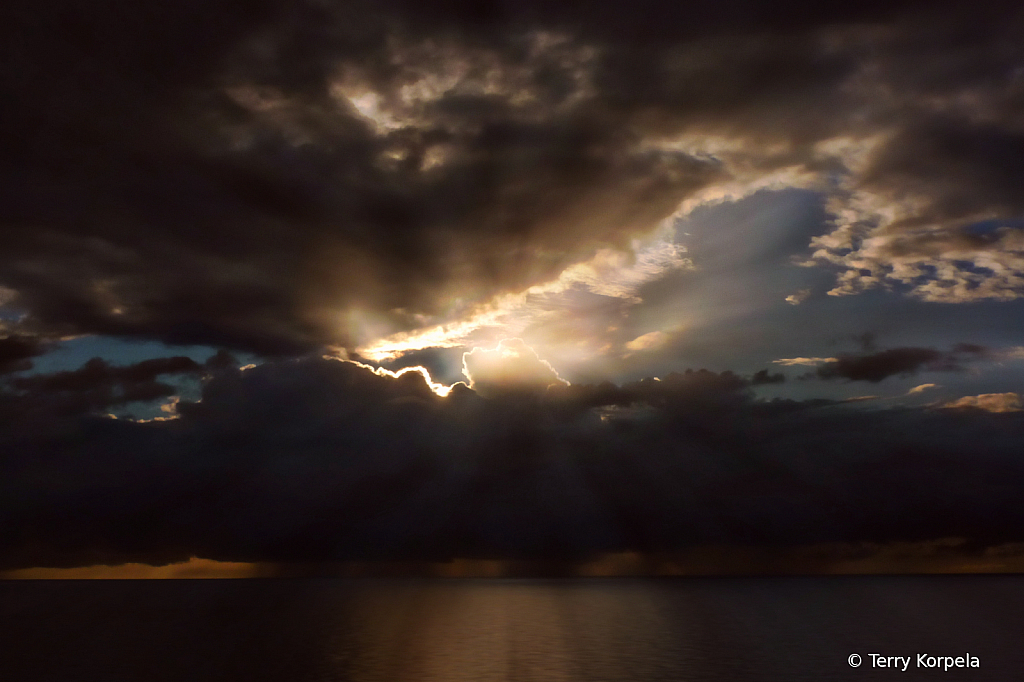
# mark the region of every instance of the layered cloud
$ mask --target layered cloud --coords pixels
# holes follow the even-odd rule
[[[51,415],[68,415],[100,414],[111,408],[132,403],[145,403],[173,396],[180,391],[180,387],[165,380],[175,377],[188,377],[197,378],[236,367],[238,362],[227,352],[221,351],[202,364],[183,356],[145,360],[129,365],[115,366],[99,358],[92,358],[79,369],[45,374],[31,374],[12,377],[7,383],[7,391],[0,390],[0,400],[5,401],[9,414],[40,409]]]
[[[1024,410],[1024,403],[1017,393],[1008,392],[1004,393],[984,394],[974,396],[964,396],[943,406],[947,408],[973,408],[993,412],[1012,412]]]
[[[911,376],[922,370],[935,371],[962,371],[965,364],[989,356],[989,349],[973,344],[959,344],[948,352],[939,351],[935,349],[910,347],[889,349],[872,353],[858,354],[843,354],[836,358],[830,358],[819,365],[816,371],[818,377],[824,379],[845,379],[849,381],[866,381],[876,383],[892,376]]]
[[[778,364],[789,367],[794,366],[815,366],[823,364],[829,364],[837,362],[836,358],[829,357],[825,358],[819,357],[797,357],[795,358],[784,358],[772,361],[774,364]]]
[[[32,358],[43,354],[45,350],[40,340],[36,338],[16,335],[11,335],[0,338],[0,374],[22,371],[32,367]]]
[[[6,522],[0,530],[3,569],[133,562],[164,564],[196,557],[229,562],[292,561],[499,559],[575,560],[615,552],[663,552],[719,544],[923,541],[952,536],[983,544],[1022,541],[1020,508],[1014,491],[1024,479],[1018,456],[1024,426],[1019,411],[916,409],[866,411],[828,401],[756,401],[751,380],[726,372],[693,371],[621,385],[554,385],[543,392],[497,392],[487,399],[462,384],[442,398],[414,371],[393,378],[341,359],[307,359],[218,372],[204,384],[201,402],[179,402],[176,420],[135,422],[25,408],[48,403],[53,383],[39,382],[16,402],[2,399],[0,498]]]
[[[984,2],[719,3],[594,2],[581,11],[546,2],[195,2],[147,7],[121,0],[97,9],[63,0],[13,1],[0,10],[0,37],[12,56],[0,68],[7,118],[0,132],[0,233],[0,545],[6,567],[200,558],[225,561],[526,557],[673,550],[701,543],[925,541],[958,535],[982,542],[1020,541],[1020,401],[1009,382],[1021,357],[1019,311],[1024,302],[1024,154],[1024,14]],[[222,349],[208,364],[181,356],[131,364],[97,358],[79,369],[39,368],[51,341],[85,335]],[[919,395],[932,384],[854,401],[842,391],[932,372],[946,372],[933,406],[898,410],[881,401]],[[103,416],[144,400],[167,400],[168,418],[146,422]],[[869,327],[890,346],[841,353],[839,344]],[[957,384],[965,375],[1003,364],[1007,373],[972,388]],[[759,396],[820,389],[837,398],[762,401]],[[264,363],[238,371],[229,350],[257,354]],[[822,381],[790,381],[761,367],[772,364]],[[203,384],[200,402],[178,390],[184,380]],[[447,366],[440,379],[416,363]]]
[[[837,272],[836,295],[885,286],[928,301],[1012,300],[1022,292],[1020,174],[1022,65],[1019,15],[945,3],[824,5],[812,10],[738,2],[700,9],[642,2],[625,10],[608,2],[572,15],[541,2],[479,8],[468,3],[259,3],[254,9],[223,0],[195,9],[190,3],[148,12],[122,2],[110,8],[118,23],[64,2],[17,6],[1,37],[20,57],[4,65],[0,82],[11,97],[2,183],[6,207],[0,284],[33,323],[55,334],[96,333],[215,345],[273,355],[300,353],[326,343],[365,348],[446,325],[477,327],[493,302],[549,285],[603,254],[642,254],[635,242],[700,205],[731,201],[765,188],[803,187],[822,194],[833,220],[801,259]],[[578,277],[581,288],[630,303],[620,292],[637,284],[602,271],[598,281]]]
[[[490,345],[504,338],[530,331],[548,345],[585,344],[591,355],[607,351],[618,341],[615,329],[609,329],[609,321],[617,318],[631,305],[641,301],[637,294],[643,285],[675,272],[692,268],[684,247],[658,238],[647,244],[634,242],[632,253],[601,249],[590,260],[567,267],[552,281],[519,292],[503,294],[469,309],[454,322],[427,326],[381,338],[374,336],[373,324],[361,319],[352,320],[357,337],[373,340],[355,349],[359,354],[377,362],[394,359],[412,351],[428,348],[448,348],[473,347],[477,344]]]

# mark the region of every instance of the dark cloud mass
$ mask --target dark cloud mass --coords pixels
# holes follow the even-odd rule
[[[974,220],[1019,218],[1020,13],[988,3],[817,3],[598,3],[584,11],[555,3],[177,3],[156,10],[118,1],[97,8],[53,0],[7,3],[1,37],[11,53],[0,74],[7,101],[0,185],[5,208],[0,284],[15,291],[31,319],[58,333],[102,333],[182,344],[210,344],[269,354],[292,354],[327,343],[354,343],[339,315],[350,308],[375,310],[394,330],[409,326],[409,315],[446,313],[452,296],[478,299],[545,280],[604,246],[625,247],[688,199],[721,183],[747,184],[776,171],[843,179],[835,197],[869,210],[877,202],[911,206],[904,217],[877,225],[885,248],[860,253],[861,220],[821,244],[816,262],[840,270],[840,290],[854,292],[884,281],[901,282],[926,299],[1013,298],[1020,294],[1020,264],[1008,256],[1019,238],[1013,230],[973,238],[963,229]],[[987,258],[999,266],[981,274],[957,263]],[[863,162],[853,157],[857,142],[876,139]]]
[[[15,335],[0,338],[0,374],[22,371],[32,367],[32,358],[42,354],[44,350],[43,344],[35,338]]]
[[[161,3],[10,0],[0,8],[0,91],[4,96],[0,150],[0,568],[205,558],[232,561],[587,557],[608,552],[658,553],[698,545],[921,541],[960,536],[974,543],[1024,542],[1021,400],[1014,377],[1021,377],[1024,281],[1024,9],[998,2],[763,2],[723,0],[566,3],[382,0],[216,0]],[[853,396],[858,387],[934,371],[963,384],[988,371],[969,392],[930,381],[886,396]],[[422,362],[446,383],[462,369],[466,378],[442,398],[419,371],[371,371],[370,360],[396,370]],[[37,361],[57,340],[94,338],[53,366]],[[129,364],[115,349],[136,342],[168,357]],[[782,364],[826,381],[793,381],[762,367]],[[149,421],[123,418],[143,402],[162,412]],[[862,330],[856,353],[835,351]],[[184,355],[217,350],[205,364]]]
[[[758,370],[752,377],[750,382],[754,385],[761,385],[783,383],[785,380],[785,375],[781,373],[772,374],[766,369]]]
[[[866,381],[875,383],[896,375],[910,376],[922,370],[937,371],[960,371],[964,369],[964,363],[988,356],[988,350],[981,345],[961,343],[948,352],[944,352],[928,348],[898,348],[863,354],[842,354],[837,358],[821,365],[817,370],[817,377],[824,379],[845,379],[851,381]]]
[[[913,374],[925,366],[934,366],[945,358],[941,352],[932,349],[922,348],[901,348],[883,351],[873,354],[857,356],[853,355],[840,356],[836,361],[826,363],[817,369],[818,376],[824,379],[844,378],[853,381],[863,381],[878,382],[890,376],[902,374]]]
[[[957,536],[984,543],[1020,540],[1021,520],[1015,491],[1024,480],[1018,454],[1024,427],[1020,414],[918,409],[863,411],[824,401],[756,401],[743,377],[700,370],[622,385],[554,386],[539,394],[510,393],[488,399],[461,385],[446,398],[435,396],[416,372],[392,380],[347,362],[312,359],[273,363],[219,374],[206,382],[200,402],[178,404],[178,419],[145,423],[77,416],[39,423],[39,412],[23,411],[0,431],[3,566],[72,565],[142,561],[157,563],[197,556],[238,561],[485,558],[576,559],[610,551],[658,552],[715,543],[770,544],[915,540]],[[44,399],[48,390],[41,381],[21,404]],[[0,408],[9,417],[12,403],[3,401]]]
[[[40,408],[52,416],[97,413],[112,407],[130,403],[151,401],[172,396],[180,391],[179,387],[158,380],[158,377],[187,376],[198,377],[236,367],[238,363],[227,353],[221,350],[202,365],[187,357],[174,357],[145,360],[128,366],[113,366],[99,358],[93,358],[76,370],[14,377],[8,383],[12,391],[0,394],[0,400],[9,401],[9,410]]]

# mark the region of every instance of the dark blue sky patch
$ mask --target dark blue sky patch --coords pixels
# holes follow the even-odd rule
[[[1005,229],[1018,230],[1024,230],[1024,219],[991,219],[977,222],[966,225],[961,229],[965,232],[972,235],[987,238],[995,238],[1001,230]]]
[[[158,341],[128,341],[114,337],[102,336],[90,336],[61,341],[45,354],[37,358],[30,373],[43,374],[78,369],[89,359],[97,357],[115,366],[134,364],[146,360],[176,356],[188,357],[201,364],[217,353],[217,349],[209,346],[171,346]],[[247,364],[255,360],[255,356],[246,354],[238,360],[247,360],[241,364]]]

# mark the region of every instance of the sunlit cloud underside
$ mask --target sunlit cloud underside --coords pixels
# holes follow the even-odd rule
[[[414,351],[435,348],[461,348],[481,350],[501,343],[505,339],[522,338],[546,354],[554,352],[562,356],[569,352],[578,357],[593,357],[616,349],[616,343],[606,335],[618,329],[619,319],[608,308],[627,308],[640,302],[637,292],[645,284],[676,270],[690,269],[694,265],[685,255],[685,246],[667,241],[664,235],[655,235],[648,243],[634,242],[632,253],[602,248],[591,259],[568,267],[554,280],[517,292],[498,295],[447,322],[373,339],[355,349],[359,356],[378,363],[392,360]],[[567,315],[579,320],[569,334],[546,333],[539,339],[531,339],[530,332],[564,324]],[[612,305],[594,305],[595,299]]]

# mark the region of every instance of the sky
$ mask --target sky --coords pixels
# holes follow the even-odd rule
[[[0,571],[120,564],[499,561],[592,562],[611,555],[666,556],[712,546],[853,548],[903,546],[1005,555],[1024,538],[1018,495],[1024,472],[1024,10],[1006,3],[898,2],[593,2],[582,8],[551,2],[194,0],[165,4],[14,1],[0,11],[0,37],[11,53],[0,68],[6,102],[0,150]]]

